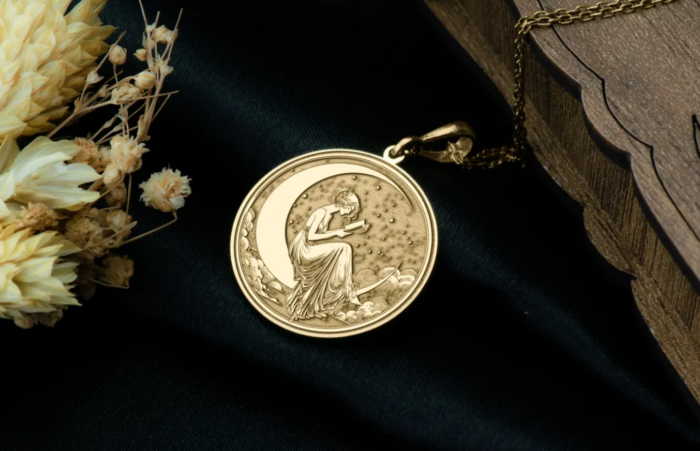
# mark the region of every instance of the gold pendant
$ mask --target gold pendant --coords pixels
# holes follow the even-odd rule
[[[292,332],[315,337],[339,337],[359,334],[383,325],[404,311],[421,292],[433,270],[437,254],[438,236],[435,214],[424,192],[412,178],[395,164],[417,149],[402,151],[401,157],[392,156],[393,146],[385,152],[384,158],[354,150],[327,150],[310,153],[286,162],[265,176],[246,197],[235,219],[231,241],[231,255],[234,272],[241,288],[252,305],[270,321]],[[433,151],[424,156],[441,161],[452,161],[456,155],[447,158]],[[436,137],[429,134],[422,138],[410,138],[414,142],[429,142]],[[439,137],[447,138],[456,136],[453,128]]]

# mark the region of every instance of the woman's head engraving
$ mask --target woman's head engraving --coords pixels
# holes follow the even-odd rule
[[[339,213],[348,220],[352,220],[358,216],[361,210],[361,205],[358,197],[351,189],[345,188],[340,188],[333,198],[334,204],[340,209]]]

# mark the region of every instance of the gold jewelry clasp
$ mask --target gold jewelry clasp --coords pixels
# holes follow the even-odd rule
[[[401,163],[407,156],[418,155],[443,163],[454,163],[462,165],[473,147],[476,137],[472,128],[466,122],[458,121],[441,127],[420,137],[413,136],[402,139],[399,143],[386,149],[383,157],[390,162],[396,164]],[[423,148],[441,141],[447,141],[446,148],[439,150],[428,150]]]

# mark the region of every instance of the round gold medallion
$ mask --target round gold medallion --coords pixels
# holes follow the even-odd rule
[[[434,213],[423,191],[411,177],[395,165],[371,154],[350,150],[329,150],[311,153],[286,162],[271,172],[258,183],[243,202],[234,223],[231,241],[231,256],[235,275],[248,300],[264,316],[281,327],[300,334],[318,337],[338,337],[358,334],[380,326],[398,315],[417,297],[431,274],[437,253],[437,228]]]

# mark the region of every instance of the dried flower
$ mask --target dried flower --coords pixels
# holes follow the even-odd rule
[[[78,277],[75,283],[74,290],[82,300],[90,300],[94,295],[96,291],[95,274],[97,268],[93,261],[88,262],[82,262],[77,270]]]
[[[77,154],[74,155],[71,161],[75,163],[83,163],[92,167],[96,172],[100,173],[104,171],[106,165],[105,164],[103,156],[103,149],[99,149],[96,143],[92,140],[85,138],[76,138],[73,140],[77,146],[78,145],[80,149]]]
[[[51,130],[54,126],[51,122],[59,119],[66,113],[68,104],[82,91],[86,78],[95,68],[95,58],[105,52],[109,46],[103,42],[113,32],[114,27],[102,25],[98,16],[108,0],[83,0],[64,16],[70,2],[50,0],[1,0],[0,5],[0,96],[0,140],[21,135],[30,135]]]
[[[65,226],[65,238],[81,249],[89,252],[91,255],[98,256],[104,255],[109,244],[105,239],[103,229],[97,219],[97,211],[93,209],[76,214],[68,220]]]
[[[36,231],[42,231],[48,228],[58,226],[58,216],[55,211],[54,211],[42,203],[29,203],[28,207],[22,207],[21,219],[16,223],[21,230],[27,228]]]
[[[132,101],[141,97],[141,92],[139,88],[129,83],[123,83],[117,88],[112,90],[111,95],[111,103],[116,105],[117,104],[128,103]]]
[[[168,168],[164,168],[161,172],[152,174],[148,181],[141,184],[140,187],[143,191],[141,199],[146,205],[155,208],[164,212],[172,212],[184,206],[186,197],[191,194],[190,177],[182,176],[179,170],[174,171]]]
[[[127,238],[131,233],[131,227],[133,223],[133,218],[123,210],[112,210],[107,213],[105,220],[107,224],[111,229],[112,231],[117,232],[116,238],[121,239]]]
[[[63,317],[63,310],[59,309],[48,313],[32,313],[26,314],[20,318],[15,318],[14,322],[19,327],[25,329],[30,329],[37,324],[41,324],[50,327],[54,327],[59,320]]]
[[[148,90],[152,89],[155,85],[156,81],[156,77],[154,73],[148,70],[140,73],[135,79],[135,85],[139,88],[143,90]]]
[[[173,37],[173,32],[163,25],[161,25],[153,31],[152,35],[154,40],[159,43],[167,43]]]
[[[93,296],[97,283],[127,288],[135,266],[129,258],[112,255],[111,251],[125,243],[136,223],[121,207],[129,201],[125,177],[140,168],[153,121],[170,94],[161,94],[165,77],[174,71],[169,65],[177,30],[146,24],[142,48],[135,52],[136,59],[149,62],[148,69],[134,76],[115,74],[116,81],[104,82],[98,71],[107,60],[116,67],[127,63],[127,51],[118,42],[110,48],[104,41],[115,28],[102,25],[97,17],[107,0],[83,0],[64,17],[71,0],[0,0],[0,318],[13,319],[19,327],[30,328],[38,324],[53,326],[62,316],[67,305],[78,305],[71,288],[86,298]],[[152,207],[173,213],[183,206],[190,191],[190,179],[175,171],[165,169],[142,184],[144,202]],[[119,111],[94,134],[92,139],[76,138],[71,141],[51,141],[51,137],[81,116],[111,105],[117,105]],[[16,141],[17,136],[50,131],[49,136],[35,139],[21,151]],[[140,239],[177,221],[176,214],[173,221],[128,241]],[[70,115],[66,114],[71,103],[75,106]],[[100,143],[110,140],[110,146],[100,147]],[[64,118],[56,126],[49,122]],[[97,92],[84,94],[88,87]],[[96,65],[97,56],[106,54]],[[159,49],[158,43],[169,44]],[[149,95],[155,87],[157,95]],[[113,208],[103,208],[105,202]],[[70,253],[69,260],[61,260]]]
[[[153,50],[156,46],[156,43],[154,39],[148,35],[145,35],[142,41],[142,44],[145,49],[145,50],[149,51]]]
[[[111,95],[111,91],[109,89],[107,85],[103,85],[100,89],[97,94],[98,97],[103,98],[107,97]]]
[[[126,202],[127,192],[126,186],[123,181],[109,191],[105,197],[107,204],[111,207],[121,208]]]
[[[15,325],[23,329],[27,330],[33,328],[35,324],[33,320],[28,316],[21,316],[19,317],[14,319],[14,321]]]
[[[104,170],[111,161],[111,151],[108,146],[100,147],[98,152],[99,166],[102,170],[97,172],[103,172]]]
[[[103,177],[103,181],[108,188],[110,189],[123,180],[121,171],[111,162],[107,164],[107,165],[102,175]]]
[[[149,151],[143,143],[139,143],[133,138],[127,136],[119,135],[112,139],[110,143],[111,147],[110,154],[111,163],[123,174],[129,174],[141,168],[142,164],[142,155]]]
[[[13,140],[7,139],[0,147],[0,161],[6,161],[5,167],[0,175],[0,187],[5,187],[0,192],[0,198],[4,200],[11,199],[22,204],[41,203],[52,209],[64,209],[75,211],[81,208],[85,204],[93,202],[99,197],[97,193],[80,188],[81,185],[95,181],[100,177],[92,167],[82,163],[64,164],[72,159],[81,149],[75,142],[65,140],[55,142],[43,136],[35,139],[20,152]]]
[[[127,53],[125,49],[119,45],[114,45],[109,53],[109,60],[112,64],[116,66],[125,64],[127,59]]]
[[[79,151],[72,157],[71,161],[78,163],[83,163],[93,166],[89,163],[99,157],[99,151],[98,147],[95,142],[89,139],[83,138],[76,138],[72,141],[79,147]]]
[[[40,313],[50,313],[60,310],[69,305],[79,305],[73,293],[70,292],[71,285],[77,278],[75,271],[77,264],[60,259],[79,250],[56,232],[44,232],[36,235],[29,229],[19,230],[16,225],[0,229],[0,318],[13,319],[22,327],[29,327],[33,325],[32,315]]]
[[[61,318],[62,320],[64,310],[60,309],[49,313],[39,313],[31,314],[30,316],[34,323],[38,323],[43,325],[47,327],[54,327]]]
[[[134,262],[127,257],[112,254],[104,258],[102,262],[103,270],[103,274],[102,279],[106,282],[113,285],[121,287],[128,287],[130,278],[134,275]]]
[[[93,71],[88,74],[88,75],[86,79],[86,84],[89,85],[93,85],[99,82],[104,78],[98,74],[97,71]]]

